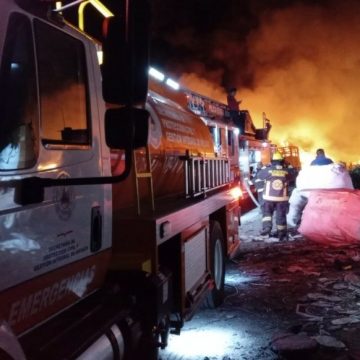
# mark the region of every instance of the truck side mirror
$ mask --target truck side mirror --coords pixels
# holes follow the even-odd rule
[[[146,146],[148,141],[149,121],[149,114],[147,110],[136,108],[131,108],[126,107],[122,108],[107,109],[105,116],[105,132],[106,142],[109,148],[114,149],[131,150]]]
[[[148,0],[124,0],[121,10],[117,11],[120,15],[106,19],[106,25],[104,29],[103,54],[102,74],[103,78],[103,96],[105,101],[109,103],[120,104],[127,104],[144,103],[146,99],[148,86],[149,52],[149,45],[150,5]]]

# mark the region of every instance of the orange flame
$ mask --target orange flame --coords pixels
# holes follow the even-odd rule
[[[316,148],[324,148],[327,155],[335,161],[344,161],[348,163],[360,163],[357,142],[358,126],[357,109],[360,99],[359,84],[360,72],[360,46],[360,23],[358,19],[359,7],[356,1],[351,0],[344,2],[332,1],[326,8],[316,4],[308,5],[303,4],[267,12],[261,20],[261,25],[250,33],[247,39],[249,71],[254,79],[252,88],[241,88],[242,80],[235,78],[241,75],[241,69],[236,73],[233,84],[239,88],[237,98],[242,100],[242,107],[249,110],[257,127],[262,127],[262,112],[265,111],[273,126],[270,135],[272,142],[276,144],[286,143],[297,145],[300,149],[303,157],[302,161],[306,162],[315,157]],[[222,102],[226,101],[225,89],[211,81],[198,77],[189,72],[180,79],[182,83],[193,90]],[[238,52],[235,43],[231,44],[224,36],[221,41],[226,45],[229,61],[234,62],[234,57]]]

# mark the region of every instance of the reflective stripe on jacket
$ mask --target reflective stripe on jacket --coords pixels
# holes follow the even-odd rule
[[[265,169],[261,169],[257,177],[265,180],[265,185],[263,193],[263,199],[269,201],[287,201],[289,198],[288,192],[288,188],[289,174],[287,170],[280,165],[273,165]]]

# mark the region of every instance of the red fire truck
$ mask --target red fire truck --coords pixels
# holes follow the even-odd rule
[[[199,116],[207,126],[212,136],[214,144],[214,151],[217,155],[228,156],[230,161],[230,170],[232,178],[240,180],[241,188],[240,206],[249,206],[245,203],[250,199],[259,207],[256,197],[256,190],[252,180],[260,164],[267,165],[271,162],[272,155],[275,151],[279,151],[282,155],[287,166],[289,167],[291,175],[291,187],[295,186],[295,180],[301,165],[298,147],[293,145],[285,146],[279,146],[270,142],[269,135],[272,125],[264,112],[262,115],[262,128],[256,128],[248,110],[240,110],[236,125],[233,120],[229,109],[226,105],[216,100],[200,94],[182,86],[170,78],[151,67],[150,74],[153,78],[150,82],[150,87],[169,98],[174,99],[192,112]]]
[[[229,108],[224,104],[220,102],[186,88],[180,86],[175,89],[170,86],[164,86],[169,78],[163,77],[157,77],[150,81],[150,87],[170,98],[175,99],[201,118],[209,129],[213,139],[215,153],[219,155],[225,155],[229,157],[231,165],[231,172],[234,178],[240,179],[243,194],[241,198],[240,203],[248,197],[250,189],[248,185],[257,166],[260,162],[265,165],[270,163],[272,154],[277,146],[272,144],[269,138],[269,134],[271,127],[270,122],[263,113],[263,128],[256,128],[248,110],[241,110],[239,116],[240,120],[242,124],[241,129],[235,124],[231,118]],[[155,75],[158,73],[153,71]]]
[[[108,20],[103,47],[103,65],[98,64],[98,42],[63,20],[66,6],[55,9],[55,2],[38,0],[2,0],[0,26],[0,262],[2,273],[0,280],[0,359],[157,359],[158,348],[165,348],[169,331],[178,332],[200,304],[215,307],[221,303],[224,293],[225,260],[235,252],[239,244],[238,233],[239,211],[237,198],[231,194],[237,184],[232,167],[227,142],[223,143],[221,151],[214,152],[214,141],[201,117],[191,112],[183,105],[147,88],[147,45],[149,6],[146,0],[131,0]],[[99,0],[87,2],[99,6]]]

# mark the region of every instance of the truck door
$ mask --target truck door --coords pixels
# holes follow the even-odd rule
[[[32,176],[51,178],[102,176],[104,171],[101,162],[99,115],[104,109],[101,101],[99,105],[94,76],[100,85],[100,73],[94,74],[96,55],[95,49],[91,54],[85,40],[74,35],[69,28],[66,32],[39,19],[29,17],[15,12],[9,18],[3,50],[0,77],[0,181],[4,181]],[[105,213],[105,203],[109,204],[111,200],[110,188],[106,185],[46,187],[44,201],[40,204],[20,206],[14,202],[14,189],[3,187],[0,183],[0,266],[7,271],[7,276],[0,276],[0,301],[2,314],[17,334],[24,331],[64,307],[84,296],[99,286],[104,273],[110,245],[110,224]]]

